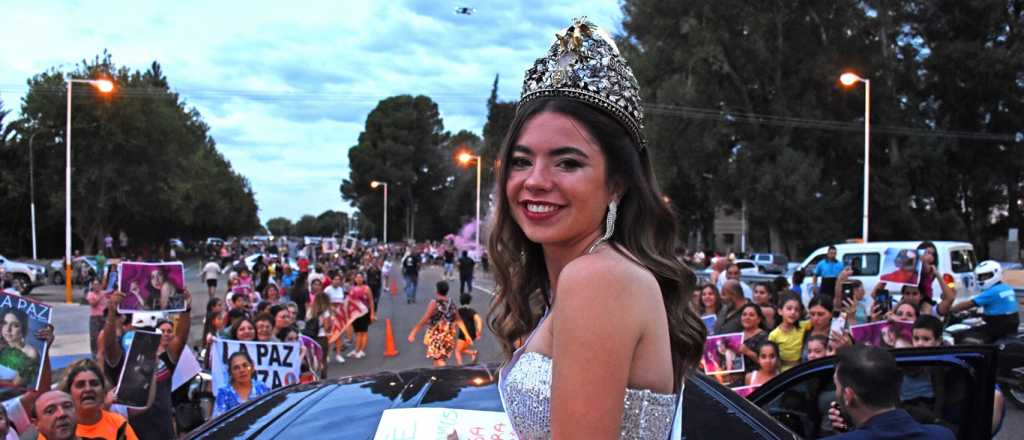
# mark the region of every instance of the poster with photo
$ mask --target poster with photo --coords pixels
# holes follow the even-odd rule
[[[354,251],[358,243],[358,242],[355,237],[345,237],[344,240],[343,246],[346,250],[351,252]]]
[[[714,335],[714,328],[717,321],[717,315],[712,314],[710,315],[706,315],[701,317],[701,321],[702,320],[707,330],[707,335],[710,336]]]
[[[892,284],[898,287],[904,285],[919,285],[921,266],[916,249],[887,248],[883,258],[883,264],[880,273],[880,281]]]
[[[711,336],[706,339],[701,364],[705,373],[709,375],[715,375],[739,372],[743,372],[745,368],[745,362],[741,350],[743,343],[743,333],[732,333],[726,334]]]
[[[119,269],[118,288],[126,296],[118,307],[118,312],[124,314],[142,311],[179,312],[185,310],[185,282],[184,265],[180,262],[149,263],[135,262],[122,262]]]
[[[148,332],[135,330],[126,334],[128,345],[115,393],[115,402],[129,407],[142,408],[149,405],[150,387],[154,385],[152,380],[157,368],[157,358],[156,354],[162,334],[158,332]]]
[[[872,323],[851,326],[850,331],[853,338],[854,342],[862,344],[888,348],[904,348],[912,346],[913,322],[907,321],[890,321],[886,320]]]
[[[321,242],[321,246],[323,254],[332,254],[338,252],[339,248],[338,241],[334,238],[324,238]]]
[[[0,340],[0,388],[18,388],[33,389],[37,388],[42,370],[43,358],[47,348],[46,342],[37,338],[35,333],[51,323],[52,309],[49,305],[14,294],[3,292],[0,296],[0,323],[2,330]]]

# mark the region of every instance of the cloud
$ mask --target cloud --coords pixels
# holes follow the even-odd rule
[[[495,74],[500,75],[499,96],[503,101],[517,99],[524,70],[550,46],[554,33],[575,16],[585,15],[616,32],[620,29],[621,13],[617,0],[586,2],[570,1],[474,2],[475,14],[468,16],[454,14],[456,3],[432,0],[353,2],[326,1],[288,2],[253,1],[244,3],[187,1],[146,4],[132,1],[43,3],[26,0],[15,0],[0,18],[0,36],[6,41],[31,41],[5,46],[5,63],[0,66],[0,91],[7,109],[15,107],[24,91],[24,80],[51,67],[67,68],[108,48],[117,64],[141,70],[158,60],[173,89],[202,114],[226,159],[253,184],[263,220],[279,216],[296,219],[304,214],[348,207],[341,202],[337,187],[348,174],[347,149],[356,144],[367,115],[380,100],[399,94],[428,95],[438,103],[447,131],[467,129],[479,134],[486,119],[486,103]]]

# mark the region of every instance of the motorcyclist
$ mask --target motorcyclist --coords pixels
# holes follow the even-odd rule
[[[984,343],[992,343],[1001,338],[1012,335],[1016,335],[1019,324],[1019,306],[1016,300],[1014,289],[1002,282],[1003,274],[1002,268],[997,261],[988,260],[979,264],[975,270],[975,274],[982,292],[969,300],[954,305],[955,294],[951,292],[944,292],[942,301],[938,307],[940,314],[956,313],[978,307],[983,308],[983,314],[984,324],[969,331],[967,338]]]

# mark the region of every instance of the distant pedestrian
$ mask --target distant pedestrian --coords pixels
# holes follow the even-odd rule
[[[463,250],[459,262],[460,294],[472,293],[473,285],[474,270],[476,262],[468,256],[468,251]]]
[[[93,280],[86,296],[87,303],[90,305],[89,331],[90,349],[93,356],[95,357],[97,353],[99,331],[104,327],[107,304],[107,294],[102,290],[102,286],[99,280]]]
[[[444,268],[444,279],[447,280],[452,279],[453,275],[453,271],[455,259],[455,254],[453,250],[446,246],[444,250],[443,258]]]
[[[215,292],[218,282],[218,278],[221,272],[221,267],[216,262],[211,259],[203,268],[201,274],[208,287],[208,293],[211,298],[215,296]]]
[[[416,292],[420,267],[420,255],[415,252],[415,250],[409,250],[402,259],[402,272],[405,284],[404,288],[406,296],[407,304],[411,304],[416,302]]]

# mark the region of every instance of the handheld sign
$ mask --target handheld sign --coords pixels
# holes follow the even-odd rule
[[[508,440],[517,440],[507,414],[502,412],[439,408],[405,408],[401,409],[388,409],[383,411],[373,440],[429,440],[453,438],[463,439]],[[456,437],[450,436],[454,432]]]
[[[244,351],[252,358],[255,374],[254,379],[262,382],[270,388],[276,388],[293,384],[299,382],[301,369],[300,342],[296,341],[287,343],[275,342],[240,341],[236,340],[215,338],[211,348],[211,370],[213,385],[215,390],[230,384],[230,370],[228,364],[228,359],[233,353]]]
[[[0,345],[0,387],[11,387],[36,389],[40,378],[44,354],[48,344],[36,338],[35,333],[50,323],[52,315],[50,306],[40,302],[28,299],[16,294],[1,292],[0,297],[0,319],[3,329],[5,343]]]
[[[149,405],[150,388],[153,384],[152,380],[157,368],[157,358],[156,353],[159,346],[162,333],[141,331],[136,330],[131,333],[131,342],[125,355],[115,394],[116,402],[129,407],[141,408]]]

